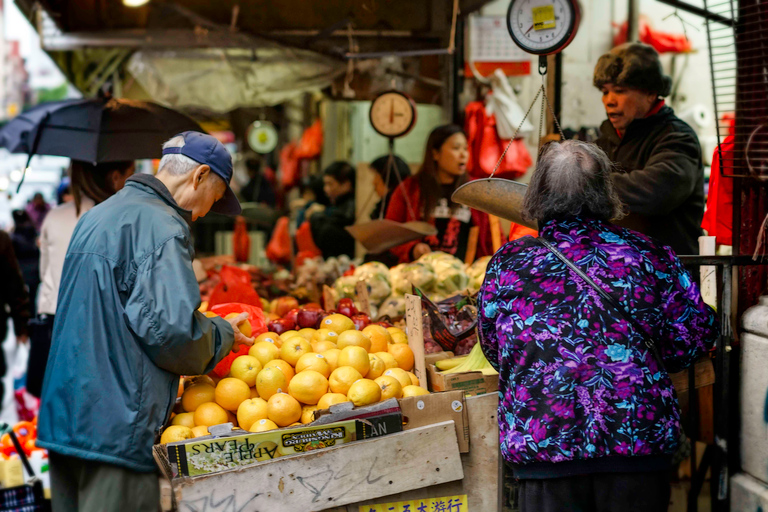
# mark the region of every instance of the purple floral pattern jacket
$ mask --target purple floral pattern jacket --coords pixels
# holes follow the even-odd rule
[[[491,260],[478,299],[480,341],[485,355],[500,373],[499,419],[501,448],[506,460],[515,465],[592,460],[607,457],[627,457],[671,454],[677,449],[680,432],[679,410],[676,395],[667,371],[679,371],[713,348],[720,331],[715,312],[702,301],[699,289],[672,250],[643,235],[599,220],[583,217],[572,217],[544,223],[539,234],[552,243],[629,311],[658,346],[666,368],[661,368],[642,338],[602,297],[531,236],[504,245]]]

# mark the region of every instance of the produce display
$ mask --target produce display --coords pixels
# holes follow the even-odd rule
[[[491,365],[485,357],[482,351],[480,343],[474,345],[469,355],[440,360],[434,363],[438,370],[445,374],[459,373],[475,371],[479,371],[486,375],[498,375],[498,373]]]

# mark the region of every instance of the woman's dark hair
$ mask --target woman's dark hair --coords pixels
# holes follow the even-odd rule
[[[387,187],[388,191],[392,191],[403,181],[411,175],[411,169],[405,161],[397,155],[393,155],[394,165],[389,172],[389,178],[387,178],[388,168],[388,164],[390,156],[386,155],[378,158],[369,165],[381,178]]]
[[[437,178],[438,168],[432,151],[438,151],[451,136],[463,132],[462,128],[456,125],[449,124],[440,126],[434,129],[430,134],[428,138],[425,150],[423,162],[418,172],[415,177],[418,183],[421,194],[421,205],[423,218],[428,220],[439,201],[443,196],[442,188]],[[458,177],[453,186],[454,190],[468,181],[468,176],[465,174]]]
[[[32,227],[34,230],[34,226],[31,218],[28,213],[24,210],[12,210],[12,216],[13,220],[15,229],[18,230],[21,228]]]
[[[301,194],[308,190],[312,192],[315,196],[315,202],[316,202],[325,206],[329,206],[330,202],[323,189],[324,184],[321,176],[317,174],[313,174],[307,176],[301,180],[299,188]]]
[[[354,188],[356,176],[356,170],[352,165],[344,161],[338,161],[331,164],[323,171],[323,175],[332,177],[341,184],[348,182],[350,182]]]
[[[539,225],[551,219],[565,216],[586,215],[604,220],[615,220],[623,217],[623,206],[613,186],[611,175],[613,165],[605,153],[595,144],[572,140],[561,142],[551,142],[543,146],[540,151],[537,164],[524,199],[522,215],[525,219],[538,221]]]
[[[93,164],[72,159],[69,170],[71,191],[75,202],[76,214],[80,215],[82,199],[84,195],[99,204],[116,193],[112,186],[110,177],[113,172],[125,173],[134,165],[134,161],[124,161]]]

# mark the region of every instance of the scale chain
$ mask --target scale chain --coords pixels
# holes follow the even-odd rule
[[[495,174],[503,161],[504,161],[505,156],[512,144],[516,139],[518,134],[533,108],[535,104],[542,92],[543,84],[537,93],[530,106],[513,135],[500,157],[493,171],[488,179],[492,179]]]

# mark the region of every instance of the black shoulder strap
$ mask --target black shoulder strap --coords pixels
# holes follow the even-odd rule
[[[656,345],[646,333],[642,326],[636,321],[616,299],[602,288],[590,277],[569,259],[552,244],[541,236],[535,240],[545,247],[556,256],[585,282],[601,295],[601,297],[619,313],[638,333],[642,335],[646,346],[652,353],[663,369],[664,366],[663,361]]]

